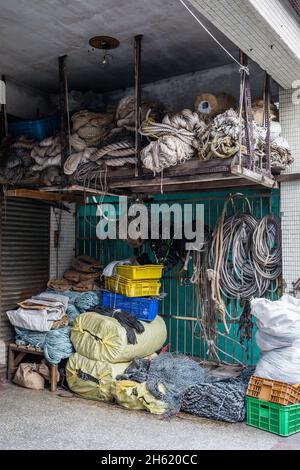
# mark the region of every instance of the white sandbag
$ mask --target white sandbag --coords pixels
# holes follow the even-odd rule
[[[49,318],[47,310],[41,309],[38,310],[34,309],[33,310],[20,308],[12,311],[7,311],[6,313],[11,324],[18,327],[23,328],[34,331],[38,331],[43,332],[51,330],[53,324],[53,320],[49,321]]]
[[[280,349],[275,349],[271,351],[264,353],[262,357],[259,361],[255,373],[256,376],[274,380],[286,382],[292,385],[299,384],[300,382],[300,341],[292,346]]]
[[[259,330],[269,335],[295,340],[300,339],[300,300],[288,295],[284,295],[279,301],[272,301],[265,299],[253,299],[251,302],[251,312],[257,319],[257,325]]]

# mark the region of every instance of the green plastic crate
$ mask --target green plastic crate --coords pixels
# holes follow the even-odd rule
[[[249,397],[247,397],[247,424],[254,427],[285,437],[289,436],[298,432],[300,432],[300,404],[285,406],[272,403]]]

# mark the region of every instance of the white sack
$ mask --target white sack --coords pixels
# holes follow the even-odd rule
[[[299,342],[289,347],[274,350],[264,353],[257,365],[255,373],[256,376],[274,380],[286,382],[292,385],[299,384],[300,382],[300,344]]]
[[[300,300],[288,295],[284,295],[279,301],[272,301],[265,299],[255,299],[251,301],[251,312],[257,319],[257,325],[259,330],[264,333],[284,339],[300,340]]]
[[[49,318],[47,310],[35,310],[25,309],[19,308],[18,310],[8,311],[6,312],[10,322],[12,325],[30,330],[43,332],[51,330],[53,322],[48,320]]]

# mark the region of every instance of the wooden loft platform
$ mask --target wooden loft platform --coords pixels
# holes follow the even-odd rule
[[[234,160],[229,160],[214,160],[205,162],[197,160],[191,160],[181,165],[167,169],[162,175],[154,176],[152,172],[144,169],[142,177],[136,177],[136,171],[134,167],[128,168],[110,169],[107,174],[107,184],[108,188],[105,193],[101,187],[93,187],[92,182],[89,187],[80,186],[70,179],[68,185],[62,188],[58,187],[33,188],[23,187],[17,187],[5,191],[3,196],[35,199],[47,201],[55,201],[84,203],[87,197],[104,195],[111,196],[125,195],[129,196],[137,194],[144,195],[165,193],[188,192],[244,188],[263,188],[274,189],[278,187],[278,182],[274,179],[240,166],[236,164]]]
[[[174,167],[165,170],[162,175],[153,176],[150,171],[144,170],[142,177],[135,177],[134,173],[134,169],[123,168],[118,170],[113,170],[108,173],[108,183],[109,189],[112,193],[117,190],[124,193],[143,193],[147,194],[160,193],[162,188],[164,193],[179,192],[200,191],[226,189],[241,187],[265,187],[273,190],[279,186],[276,180],[259,173],[254,172],[238,165],[232,159],[226,160],[199,161],[195,159]]]

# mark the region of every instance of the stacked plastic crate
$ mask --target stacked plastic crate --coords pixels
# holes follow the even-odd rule
[[[137,266],[121,265],[116,267],[116,276],[105,278],[105,290],[103,294],[103,307],[118,309],[134,315],[138,319],[144,321],[153,321],[156,317],[158,313],[159,303],[159,297],[161,285],[161,281],[164,265],[151,265]]]
[[[296,433],[300,431],[300,390],[299,385],[292,386],[286,383],[253,376],[249,384],[247,394],[247,424],[285,437]]]

